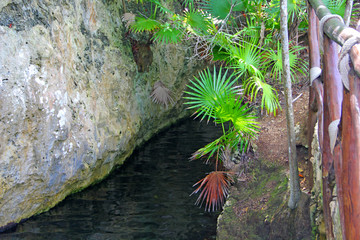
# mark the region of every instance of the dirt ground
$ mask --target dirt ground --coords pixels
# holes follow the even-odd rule
[[[259,136],[255,143],[256,152],[255,156],[260,159],[278,164],[283,166],[288,167],[288,145],[287,132],[286,113],[283,93],[280,90],[280,102],[282,106],[282,110],[276,116],[270,115],[263,115],[258,119],[261,127]],[[309,96],[308,87],[305,87],[301,84],[296,84],[293,89],[293,99],[295,99],[293,106],[295,121],[294,121],[297,134],[297,156],[299,167],[299,174],[301,187],[303,191],[310,192],[312,185],[312,169],[311,162],[308,161],[307,140],[307,131],[306,127],[307,125],[308,103]]]
[[[297,157],[299,168],[300,185],[303,192],[298,206],[293,212],[287,207],[288,187],[288,151],[287,128],[284,95],[280,85],[278,89],[280,103],[283,110],[278,112],[276,116],[263,114],[257,119],[261,127],[259,135],[253,146],[254,150],[250,157],[249,168],[245,177],[240,178],[231,189],[229,198],[222,214],[218,220],[217,239],[266,239],[270,240],[289,239],[311,239],[311,229],[309,208],[312,183],[312,165],[308,158],[306,128],[308,109],[308,87],[302,82],[293,85],[295,127],[297,134]]]

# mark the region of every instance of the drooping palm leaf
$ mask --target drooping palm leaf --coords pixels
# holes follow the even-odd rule
[[[151,97],[153,102],[164,105],[167,108],[169,104],[170,104],[174,103],[173,99],[172,99],[170,90],[160,81],[156,81],[154,85],[153,90],[150,96]]]
[[[135,22],[131,23],[130,27],[132,31],[137,32],[149,31],[153,31],[159,28],[161,25],[158,21],[153,19],[140,17],[136,17],[135,20]]]
[[[242,145],[247,144],[248,142],[252,137],[252,136],[245,133],[240,132],[235,129],[230,129],[230,130],[217,139],[210,143],[209,143],[202,148],[198,149],[191,157],[190,160],[194,160],[206,157],[206,158],[205,162],[208,163],[211,158],[214,157],[218,158],[218,155],[214,155],[220,153],[224,150],[225,146],[227,146],[231,148],[231,150],[235,150],[239,144]]]
[[[278,108],[281,109],[281,107],[277,97],[277,93],[275,89],[270,85],[268,84],[258,77],[255,76],[248,79],[247,80],[245,86],[245,91],[250,94],[252,100],[255,99],[259,91],[262,90],[262,94],[261,109],[266,109],[268,113],[272,113],[276,116],[276,111]]]
[[[180,30],[172,27],[168,24],[164,24],[166,25],[162,25],[158,31],[154,34],[153,39],[153,40],[157,41],[162,44],[175,43],[181,42],[180,41],[183,35],[183,32]]]
[[[197,199],[196,204],[201,206],[205,201],[205,210],[210,211],[215,211],[221,208],[225,202],[225,200],[229,193],[229,189],[233,181],[231,177],[229,176],[229,172],[221,171],[215,171],[210,173],[204,178],[197,182],[194,186],[199,185],[191,195],[196,194],[199,192],[201,193]]]
[[[125,22],[127,28],[129,28],[131,25],[132,24],[135,22],[135,15],[132,13],[127,13],[129,12],[125,13],[124,14],[122,17],[122,21]]]

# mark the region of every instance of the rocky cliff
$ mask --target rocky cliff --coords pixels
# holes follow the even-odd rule
[[[0,173],[0,227],[8,226],[52,207],[67,196],[105,177],[116,165],[120,164],[132,153],[133,149],[162,128],[185,114],[181,101],[186,82],[197,70],[193,62],[187,60],[188,49],[183,46],[173,45],[160,46],[152,43],[147,37],[138,38],[133,34],[129,33],[121,19],[123,12],[122,1],[106,0],[1,0],[0,5]],[[166,108],[152,102],[150,96],[154,83],[160,80],[171,90],[174,104]],[[135,6],[134,2],[126,1],[128,12]],[[175,3],[168,3],[174,9]]]

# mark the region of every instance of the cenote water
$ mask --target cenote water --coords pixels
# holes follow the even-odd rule
[[[91,240],[114,239],[187,239],[195,240],[200,239],[214,239],[216,234],[216,219],[219,213],[209,213],[194,205],[197,196],[188,196],[195,189],[191,186],[213,169],[209,166],[204,165],[202,160],[188,161],[191,154],[198,149],[221,135],[221,127],[199,122],[189,119],[158,135],[139,149],[118,169],[114,171],[103,181],[83,191],[70,196],[54,208],[47,212],[31,218],[20,224],[9,233],[0,234],[0,239],[52,239],[87,239]]]

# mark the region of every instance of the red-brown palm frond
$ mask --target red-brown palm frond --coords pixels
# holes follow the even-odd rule
[[[158,82],[155,82],[152,93],[151,94],[152,101],[158,104],[162,104],[167,108],[169,103],[174,103],[173,99],[171,97],[171,91],[160,81],[156,81]]]
[[[225,200],[228,195],[230,186],[233,181],[231,177],[229,172],[221,171],[213,171],[204,178],[199,181],[195,184],[193,186],[200,184],[197,188],[191,195],[200,192],[200,194],[195,204],[199,205],[201,206],[205,201],[205,210],[209,211],[213,211],[217,210],[223,206]]]

